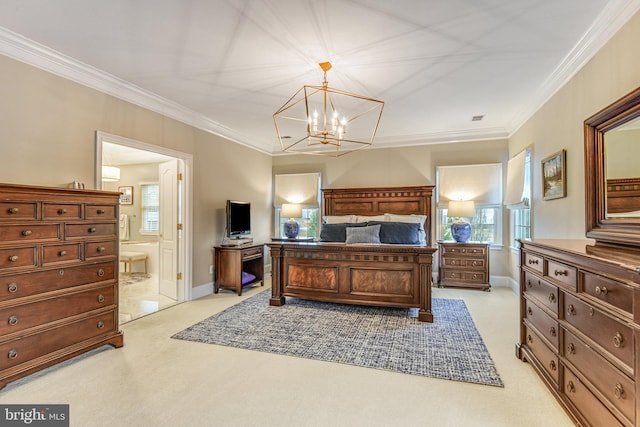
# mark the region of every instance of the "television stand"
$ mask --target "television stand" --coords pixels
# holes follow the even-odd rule
[[[214,246],[214,293],[218,293],[219,289],[227,289],[234,290],[241,297],[243,288],[259,284],[264,287],[264,244],[253,244],[252,242],[247,244],[238,246]],[[255,277],[247,280],[247,275]]]

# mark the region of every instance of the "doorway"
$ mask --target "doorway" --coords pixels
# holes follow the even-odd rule
[[[191,299],[190,279],[191,275],[190,252],[192,235],[190,226],[191,210],[191,179],[192,155],[101,132],[96,132],[96,166],[96,189],[123,192],[127,195],[121,199],[119,224],[120,230],[119,254],[120,268],[119,292],[120,322],[124,323]]]

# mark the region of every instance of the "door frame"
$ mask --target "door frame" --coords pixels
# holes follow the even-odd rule
[[[95,189],[102,189],[102,146],[103,142],[120,145],[173,157],[182,160],[183,168],[181,216],[183,225],[182,236],[178,244],[178,271],[183,273],[182,284],[179,288],[178,297],[183,296],[182,301],[190,301],[192,297],[192,288],[191,284],[192,272],[192,254],[193,230],[191,225],[193,221],[193,190],[192,186],[193,164],[193,155],[175,150],[150,144],[124,137],[96,130],[96,140]]]

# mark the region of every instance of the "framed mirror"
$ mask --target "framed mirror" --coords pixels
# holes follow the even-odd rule
[[[637,163],[640,156],[640,87],[634,91],[587,119],[584,124],[585,148],[585,204],[586,236],[601,242],[640,246],[640,168]]]

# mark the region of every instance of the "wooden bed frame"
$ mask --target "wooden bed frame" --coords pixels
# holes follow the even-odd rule
[[[619,213],[632,212],[640,210],[640,178],[627,178],[623,179],[608,179],[606,182],[607,189],[606,193],[607,213]]]
[[[427,243],[422,245],[349,245],[342,243],[310,242],[276,242],[268,243],[272,260],[272,296],[269,303],[277,307],[286,303],[285,297],[291,297],[338,303],[419,308],[419,321],[434,322],[431,307],[431,292],[433,253],[437,250],[431,246],[431,199],[434,186],[413,187],[336,189],[323,190],[325,215],[379,215],[387,213],[427,215],[425,230],[427,234]]]

